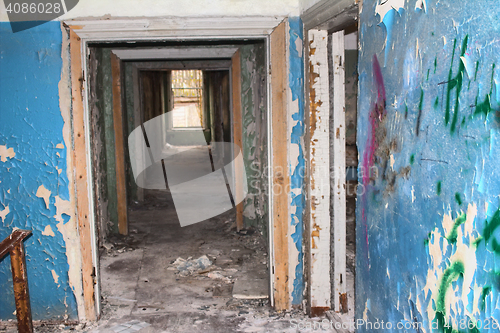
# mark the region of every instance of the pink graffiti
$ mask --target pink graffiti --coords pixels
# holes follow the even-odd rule
[[[376,139],[376,133],[381,121],[386,113],[385,105],[386,101],[386,94],[381,69],[376,54],[373,57],[373,74],[375,86],[377,90],[377,96],[370,113],[370,131],[367,138],[363,161],[363,168],[364,170],[362,178],[363,184],[367,189],[370,181],[370,169],[374,164],[375,153],[378,147],[378,143]],[[367,221],[365,214],[365,212],[367,197],[369,190],[363,195],[362,214],[362,219],[365,230],[366,252],[367,265],[369,266],[369,255],[368,251],[369,245]]]

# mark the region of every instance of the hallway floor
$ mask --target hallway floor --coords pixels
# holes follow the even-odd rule
[[[130,228],[129,236],[110,238],[101,255],[102,317],[97,328],[88,331],[98,333],[115,332],[117,325],[133,321],[144,322],[151,325],[140,329],[139,333],[156,332],[298,332],[298,327],[291,322],[313,322],[301,312],[277,313],[269,306],[267,245],[262,235],[253,228],[237,233],[235,227],[235,211],[233,210],[203,222],[181,228],[177,219],[173,203],[168,191],[147,191],[143,205],[138,205],[129,210]],[[177,269],[186,265],[180,258],[194,262],[204,256],[210,261],[211,265],[193,271]]]

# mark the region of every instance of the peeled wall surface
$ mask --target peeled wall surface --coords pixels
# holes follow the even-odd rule
[[[500,109],[500,8],[497,1],[476,1],[467,6],[455,1],[386,1],[382,6],[373,0],[365,0],[363,4],[360,19],[359,88],[357,141],[360,153],[359,180],[362,185],[357,203],[357,220],[356,317],[367,321],[391,323],[394,328],[383,331],[402,332],[396,325],[421,325],[419,332],[476,332],[497,332],[500,319]],[[364,325],[358,332],[374,331]]]
[[[265,50],[263,42],[240,47],[241,65],[241,89],[243,144],[242,151],[245,164],[248,185],[248,193],[244,201],[244,209],[243,213],[245,226],[256,226],[263,234],[267,235],[268,223],[268,209],[267,180],[264,176],[267,165],[267,121],[265,57]]]
[[[77,319],[76,301],[68,280],[68,263],[64,238],[60,231],[71,217],[59,208],[65,206],[70,200],[69,185],[67,174],[67,149],[63,137],[63,120],[59,106],[59,94],[58,85],[61,78],[62,61],[61,56],[62,34],[59,22],[50,22],[29,30],[13,34],[8,23],[0,23],[0,38],[2,46],[0,52],[0,226],[0,240],[4,239],[16,228],[31,230],[34,234],[25,241],[27,270],[33,320],[52,319]],[[15,308],[9,255],[0,261],[0,320],[15,319]]]

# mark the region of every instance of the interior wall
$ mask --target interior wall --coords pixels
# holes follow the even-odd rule
[[[90,100],[91,134],[92,138],[91,145],[93,154],[92,158],[93,174],[93,182],[97,186],[94,194],[95,204],[95,208],[98,214],[96,217],[96,224],[99,229],[99,238],[102,242],[109,233],[118,233],[118,214],[116,180],[115,136],[114,131],[111,56],[111,48],[96,47],[91,49],[91,53],[94,61],[90,63],[91,68],[90,72],[95,76],[95,84],[90,86]]]
[[[71,155],[68,150],[71,145],[71,132],[69,82],[69,64],[62,59],[62,55],[66,57],[68,50],[59,22],[51,22],[13,35],[9,23],[1,22],[0,27],[0,38],[2,46],[0,85],[1,94],[0,129],[0,240],[4,239],[16,228],[31,230],[33,235],[25,241],[27,271],[33,320],[77,319],[79,304],[81,307],[81,261],[76,217]],[[10,260],[10,255],[0,260],[0,320],[16,319]]]
[[[242,46],[240,50],[242,122],[242,150],[247,178],[248,192],[243,204],[244,223],[246,227],[254,226],[265,235],[267,235],[268,221],[268,202],[267,177],[262,176],[265,172],[268,164],[267,151],[267,91],[266,68],[266,54],[263,42],[255,44]]]
[[[102,94],[103,86],[103,72],[96,69],[102,65],[102,55],[103,53],[101,49],[97,49],[90,53],[89,66],[89,94],[90,122],[92,142],[92,147],[91,147],[93,159],[92,167],[93,175],[94,197],[95,202],[98,203],[95,207],[95,219],[99,237],[99,243],[102,244],[109,232],[108,225],[109,218],[108,203],[107,159],[106,148],[106,130],[105,125],[107,120],[105,116],[104,107],[105,99]]]
[[[123,65],[124,75],[123,79],[125,99],[124,108],[124,121],[126,122],[124,134],[125,137],[126,147],[128,147],[128,137],[132,131],[136,128],[136,124],[134,104],[135,99],[134,92],[134,85],[139,83],[133,81],[134,76],[133,72],[134,70],[133,63],[129,62],[124,62]],[[125,167],[127,178],[127,186],[128,204],[139,201],[138,194],[138,188],[134,178],[130,160],[129,149],[124,149],[125,157]]]
[[[499,26],[500,7],[496,1],[476,1],[472,7],[451,0],[431,1],[387,1],[382,5],[376,0],[364,0],[360,19],[359,87],[357,143],[360,150],[359,180],[367,190],[357,200],[357,247],[356,316],[373,322],[422,323],[422,332],[435,328],[442,333],[446,322],[457,332],[493,332],[493,319],[500,321],[500,274],[500,204],[499,200],[500,186],[500,74],[497,67],[500,53]],[[461,321],[467,325],[482,324],[482,329],[470,330],[460,325]],[[363,326],[358,332],[372,331]],[[375,166],[374,173],[366,172]],[[490,330],[484,328],[489,321]]]

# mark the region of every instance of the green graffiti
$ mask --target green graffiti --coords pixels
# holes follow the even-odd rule
[[[410,157],[410,164],[413,165],[415,161],[415,156],[413,153]]]
[[[424,240],[424,246],[428,246],[428,245],[430,241],[431,235],[433,233],[429,232],[427,236]]]
[[[483,287],[481,295],[481,302],[480,307],[481,311],[484,311],[485,309],[485,300],[487,295],[491,293],[492,288],[490,286],[486,286],[484,287]]]
[[[476,106],[475,110],[474,115],[478,115],[483,114],[486,116],[492,111],[490,99],[490,95],[488,94],[487,94],[484,101],[482,103],[478,104],[476,102]]]
[[[446,294],[453,281],[457,280],[459,277],[463,277],[464,272],[465,268],[462,262],[456,261],[451,264],[445,271],[441,280],[437,302],[436,307],[436,315],[433,321],[437,322],[439,331],[449,333],[455,332],[454,331],[451,326],[447,325],[446,320]]]
[[[464,213],[456,219],[452,228],[452,229],[447,237],[448,241],[453,244],[456,243],[458,234],[457,233],[458,227],[464,223],[465,223],[466,219],[466,214]]]
[[[408,113],[408,107],[405,102],[405,119],[407,119]]]
[[[430,69],[428,69],[427,74],[426,81],[428,81],[430,72]]]
[[[437,67],[437,56],[434,61],[434,75],[436,73]]]
[[[443,182],[439,181],[437,183],[437,195],[439,196],[441,194],[442,188],[442,183]]]
[[[460,195],[457,191],[457,193],[455,193],[455,198],[456,202],[460,205],[462,205],[462,200]]]
[[[492,67],[491,83],[490,90],[488,94],[486,94],[484,101],[478,104],[477,102],[478,98],[476,95],[476,101],[475,105],[476,105],[474,113],[475,117],[477,115],[484,114],[486,118],[487,117],[489,113],[493,110],[491,106],[491,95],[493,91],[494,80],[495,64],[493,64]]]
[[[486,221],[485,222],[485,228],[484,228],[482,237],[478,238],[475,242],[477,246],[484,238],[486,244],[487,243],[492,239],[491,241],[492,249],[496,254],[500,255],[500,245],[496,238],[494,237],[494,233],[496,229],[500,227],[500,207],[495,213],[491,219],[490,222]]]
[[[446,269],[443,275],[440,285],[438,298],[437,303],[437,311],[445,314],[446,308],[445,300],[447,292],[452,282],[456,280],[461,276],[463,276],[465,269],[464,264],[460,261],[455,261]]]
[[[434,104],[434,108],[437,109],[439,104],[439,97],[436,97]]]
[[[477,77],[477,74],[479,66],[479,61],[476,61],[476,64],[474,77],[474,81],[476,81]],[[469,90],[470,88],[470,87],[472,80],[469,80],[468,87]]]
[[[419,136],[421,119],[422,111],[423,109],[424,93],[423,89],[421,89],[420,102],[419,101],[418,112],[416,128],[416,135]]]
[[[457,280],[459,277],[463,276],[465,269],[463,263],[459,261],[456,261],[447,268],[444,273],[440,284],[438,297],[436,307],[436,315],[433,321],[438,323],[438,329],[442,332],[453,332],[452,328],[446,323],[446,294],[453,281]]]
[[[447,88],[445,114],[445,124],[448,125],[450,121],[450,117],[451,113],[450,111],[451,103],[451,91],[455,88],[455,103],[453,117],[451,121],[451,126],[450,130],[452,135],[455,132],[458,119],[459,105],[459,99],[462,88],[463,78],[465,70],[465,66],[463,62],[459,59],[459,64],[458,71],[455,77],[453,77],[453,67],[455,56],[456,38],[454,41],[453,50],[450,68],[448,77]],[[464,56],[467,48],[468,35],[466,35],[463,41],[461,50],[460,57]]]

